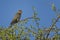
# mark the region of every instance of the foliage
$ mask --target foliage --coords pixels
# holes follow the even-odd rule
[[[60,33],[59,35],[60,30],[56,25],[57,22],[59,22],[60,16],[60,15],[57,15],[57,18],[52,21],[52,25],[48,28],[40,28],[40,22],[39,24],[40,20],[40,18],[36,15],[39,13],[37,13],[35,8],[33,6],[33,15],[32,16],[19,21],[18,23],[12,26],[12,28],[1,28],[0,26],[0,40],[31,40],[31,37],[34,37],[34,40],[59,40],[60,38]],[[52,10],[56,12],[57,12],[57,10],[54,4],[52,4]],[[49,37],[50,35],[50,33],[54,33],[55,34],[51,37]]]

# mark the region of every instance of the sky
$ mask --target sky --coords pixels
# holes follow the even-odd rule
[[[12,21],[13,18],[17,11],[20,9],[23,11],[21,18],[21,20],[28,17],[32,16],[33,12],[32,7],[33,6],[37,9],[38,15],[41,20],[40,21],[40,25],[42,26],[46,26],[47,27],[51,25],[52,21],[51,19],[56,17],[55,12],[53,10],[52,12],[51,5],[53,2],[55,4],[57,8],[60,8],[60,4],[59,6],[60,0],[0,0],[0,25],[3,26],[9,26],[11,21]]]
[[[21,9],[23,12],[21,18],[21,20],[27,18],[27,17],[31,17],[33,14],[32,6],[34,6],[36,9],[38,13],[38,17],[40,18],[40,25],[43,26],[47,27],[51,25],[52,23],[52,18],[55,18],[56,16],[55,12],[51,10],[53,9],[51,7],[52,3],[54,3],[58,10],[59,8],[60,10],[60,0],[0,0],[0,26],[6,26],[6,27],[10,25],[10,23],[12,20],[17,11]],[[57,25],[58,27],[60,24],[59,22]]]

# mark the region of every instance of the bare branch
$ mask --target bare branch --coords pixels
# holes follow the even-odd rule
[[[49,35],[54,26],[55,26],[56,22],[58,22],[58,21],[60,17],[60,14],[55,21],[54,23],[53,21],[53,23],[48,31],[48,33],[46,37],[47,39]]]

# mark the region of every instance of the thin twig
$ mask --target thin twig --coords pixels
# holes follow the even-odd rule
[[[58,22],[58,21],[60,17],[59,15],[56,20],[55,19],[55,23],[54,21],[53,23],[49,30],[48,29],[48,33],[46,37],[47,39],[49,35],[54,26],[55,26],[56,22]]]

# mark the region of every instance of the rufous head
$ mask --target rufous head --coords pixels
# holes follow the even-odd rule
[[[22,13],[22,10],[18,10],[18,13]]]

